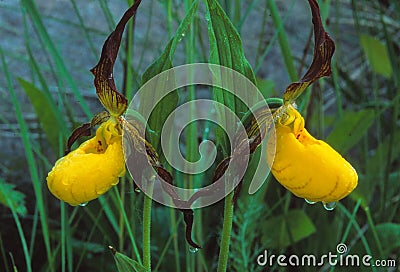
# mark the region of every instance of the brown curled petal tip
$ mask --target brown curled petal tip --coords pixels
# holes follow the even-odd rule
[[[71,152],[71,148],[75,141],[81,137],[86,136],[90,136],[91,134],[91,128],[92,128],[90,123],[85,123],[80,126],[74,129],[72,133],[68,139],[67,144],[67,145],[64,156]]]
[[[314,53],[313,60],[311,65],[305,74],[299,82],[295,82],[290,84],[286,89],[283,96],[284,102],[285,104],[289,104],[293,102],[308,86],[321,77],[330,76],[332,72],[331,69],[331,60],[335,50],[335,46],[334,42],[330,37],[328,33],[324,29],[320,14],[320,10],[318,4],[315,0],[308,0],[311,9],[312,15],[312,20],[314,28]]]
[[[95,77],[94,82],[99,99],[105,108],[114,116],[119,116],[123,114],[128,106],[128,102],[125,96],[124,96],[116,90],[113,74],[113,68],[119,49],[123,32],[126,25],[130,18],[134,16],[142,0],[136,0],[133,6],[132,6],[126,11],[113,32],[108,37],[103,46],[100,59],[98,63],[91,71]]]
[[[201,247],[192,240],[192,232],[193,220],[194,216],[193,215],[193,211],[189,209],[181,209],[181,213],[182,211],[184,215],[184,220],[186,224],[186,239],[189,245],[194,248],[197,249],[201,249]]]

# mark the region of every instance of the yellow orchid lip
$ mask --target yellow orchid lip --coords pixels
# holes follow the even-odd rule
[[[286,111],[282,117],[277,120],[275,127],[275,137],[271,137],[268,144],[274,144],[276,138],[276,150],[275,157],[267,152],[267,161],[275,178],[286,188],[299,197],[305,198],[309,202],[315,202],[322,201],[323,203],[336,202],[345,197],[352,192],[357,185],[358,181],[358,177],[354,168],[336,151],[324,141],[318,140],[308,133],[304,126],[304,120],[300,113],[292,106],[290,105],[285,107]]]
[[[119,178],[125,174],[125,162],[122,147],[122,138],[118,123],[111,118],[97,129],[96,136],[83,143],[75,150],[58,160],[53,168],[49,173],[47,177],[47,184],[51,193],[59,199],[68,203],[73,206],[85,203],[97,198],[108,191],[114,185],[118,184]]]

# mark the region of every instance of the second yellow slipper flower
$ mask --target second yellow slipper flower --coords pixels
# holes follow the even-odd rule
[[[276,152],[275,157],[271,154],[267,153],[267,160],[273,174],[280,183],[298,197],[304,198],[310,202],[316,202],[321,201],[324,203],[336,202],[345,197],[352,192],[357,185],[358,177],[354,168],[336,151],[324,141],[318,140],[308,133],[304,126],[304,119],[296,109],[290,105],[287,106],[283,115],[277,121],[275,125],[276,132],[275,137],[271,137],[269,144],[274,144],[276,138]]]
[[[106,192],[114,185],[118,184],[119,178],[125,174],[125,162],[122,147],[122,140],[120,124],[114,118],[110,118],[109,120],[100,125],[96,132],[96,136],[83,143],[75,150],[58,160],[52,170],[47,177],[47,185],[52,194],[58,198],[74,206],[85,203],[97,198]]]

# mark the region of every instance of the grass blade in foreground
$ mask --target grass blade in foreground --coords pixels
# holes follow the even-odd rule
[[[49,53],[56,65],[58,74],[61,75],[70,86],[76,98],[87,116],[90,117],[91,113],[89,108],[78,88],[74,80],[66,67],[65,63],[51,39],[43,23],[42,18],[33,0],[21,0],[21,4],[25,9],[31,18],[33,24],[45,46],[46,46]]]
[[[42,190],[42,183],[40,180],[35,158],[34,156],[32,143],[29,138],[30,133],[29,132],[26,122],[23,117],[20,103],[16,95],[9,72],[6,62],[4,54],[2,49],[0,46],[0,56],[3,68],[4,68],[7,85],[15,111],[20,130],[20,133],[25,151],[25,155],[28,163],[30,173],[40,215],[41,224],[46,251],[50,269],[54,269],[54,261],[53,257],[51,253],[52,251],[50,241],[50,237],[47,216],[46,208],[44,204]]]

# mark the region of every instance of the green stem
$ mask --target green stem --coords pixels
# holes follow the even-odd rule
[[[145,194],[144,196],[143,215],[143,264],[146,269],[146,270],[151,271],[151,251],[150,246],[151,246],[150,242],[151,234],[151,213],[152,201],[151,197],[150,197]],[[150,187],[153,184],[149,184]],[[152,193],[152,188],[150,190]]]
[[[229,254],[229,250],[230,238],[232,228],[233,214],[234,207],[233,202],[233,197],[234,193],[233,191],[228,195],[226,196],[225,200],[224,215],[224,219],[222,233],[220,250],[219,255],[218,267],[217,271],[219,272],[223,272],[227,270],[227,266]]]
[[[365,210],[365,212],[367,216],[368,222],[370,226],[373,236],[378,247],[378,250],[381,257],[384,257],[381,242],[380,244],[380,240],[376,230],[375,225],[372,218],[369,207],[366,207]]]
[[[124,212],[120,212],[119,215],[119,230],[120,230],[118,234],[119,238],[119,247],[121,251],[124,247],[124,243],[125,239],[124,230]],[[120,191],[118,200],[120,200],[121,210],[123,210],[125,205],[124,206],[125,200],[125,193],[126,195],[125,188],[125,177],[122,177],[120,180]]]

